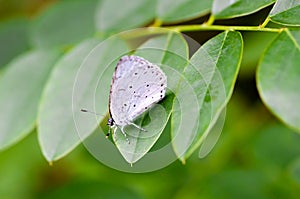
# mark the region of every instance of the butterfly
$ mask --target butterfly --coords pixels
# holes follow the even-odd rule
[[[139,56],[132,55],[130,56],[123,56],[117,64],[112,79],[109,98],[109,109],[110,117],[108,120],[109,127],[114,129],[114,135],[119,127],[128,142],[129,141],[123,128],[130,124],[143,131],[147,131],[133,122],[136,118],[146,111],[156,103],[163,99],[165,96],[167,85],[167,77],[160,67]],[[110,129],[107,135],[108,137],[110,133]]]

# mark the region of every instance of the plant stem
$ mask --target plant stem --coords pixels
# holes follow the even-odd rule
[[[210,15],[209,19],[208,20],[205,24],[208,25],[212,25],[214,23],[214,19],[213,15]]]
[[[279,32],[283,31],[281,29],[273,28],[265,28],[261,26],[231,26],[213,25],[202,24],[200,25],[187,25],[162,27],[165,28],[170,29],[179,32],[200,31],[210,30],[223,31],[230,30],[235,31],[233,30],[248,31],[254,31],[273,32]]]
[[[150,26],[153,27],[160,27],[162,25],[162,21],[158,19],[155,19],[154,23]]]
[[[263,23],[263,24],[260,25],[261,28],[265,28],[265,27],[268,23],[270,20],[270,18],[268,16]]]

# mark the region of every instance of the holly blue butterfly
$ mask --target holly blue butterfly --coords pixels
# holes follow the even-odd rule
[[[139,56],[132,55],[130,56],[123,56],[117,64],[112,80],[109,98],[109,107],[110,117],[108,121],[109,128],[114,128],[114,134],[119,127],[122,133],[128,141],[128,139],[124,130],[124,127],[128,125],[132,125],[141,130],[145,131],[145,130],[133,122],[137,117],[146,111],[156,103],[164,98],[167,86],[167,78],[164,72],[156,65]]]

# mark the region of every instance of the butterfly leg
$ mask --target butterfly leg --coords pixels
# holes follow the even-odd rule
[[[128,143],[129,145],[130,143],[130,142],[127,136],[127,135],[124,130],[124,126],[122,126],[120,127],[122,134],[123,134],[125,138]]]
[[[116,137],[117,139],[116,135],[117,127],[116,125],[113,130],[113,136],[114,140],[117,140]]]
[[[128,124],[132,125],[141,130],[147,132],[147,130],[146,130],[134,123],[131,122]]]

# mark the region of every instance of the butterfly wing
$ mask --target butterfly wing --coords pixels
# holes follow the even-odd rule
[[[117,65],[116,69],[113,76],[113,81],[111,86],[110,97],[110,101],[109,105],[110,113],[116,124],[122,126],[126,125],[130,123],[138,116],[144,112],[149,108],[155,103],[161,100],[165,95],[166,88],[167,84],[167,80],[166,76],[162,70],[157,66],[140,57],[136,56],[125,56],[120,59]]]

